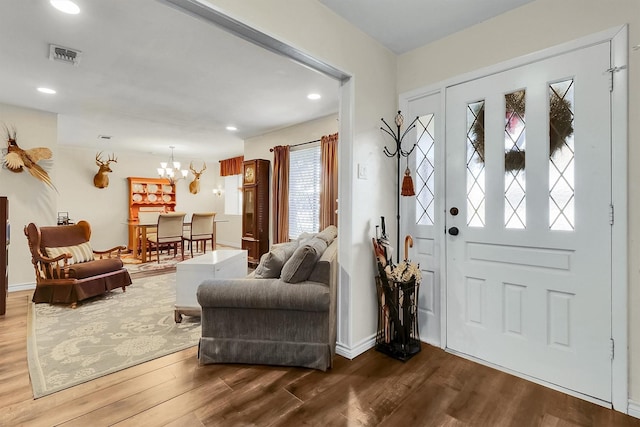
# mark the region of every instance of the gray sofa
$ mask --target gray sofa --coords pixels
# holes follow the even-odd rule
[[[337,229],[332,226],[311,238],[287,244],[275,245],[269,253],[264,255],[256,271],[244,279],[213,279],[202,282],[197,291],[197,299],[202,308],[202,334],[199,345],[199,364],[222,363],[235,363],[297,366],[325,370],[331,367],[335,353],[336,335],[337,238]]]

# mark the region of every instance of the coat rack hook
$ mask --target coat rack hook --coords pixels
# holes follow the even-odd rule
[[[416,122],[419,122],[419,117],[416,117],[407,127],[404,132],[400,132],[404,122],[404,118],[399,109],[394,120],[396,127],[395,131],[382,117],[381,120],[386,127],[380,127],[380,129],[392,137],[395,143],[395,150],[392,152],[385,146],[383,150],[384,154],[388,157],[397,157],[397,169],[399,174],[401,163],[401,158],[407,158],[414,150],[417,144],[418,138],[409,151],[402,150],[402,144],[405,137],[408,133],[416,127]],[[401,192],[400,187],[400,179],[398,179],[397,200],[397,217],[397,227],[396,232],[397,242],[396,251],[398,264],[399,263],[400,251],[399,252],[400,242],[400,196]],[[424,134],[424,130],[420,137]]]

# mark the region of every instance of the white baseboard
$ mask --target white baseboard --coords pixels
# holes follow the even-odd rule
[[[629,399],[628,404],[628,415],[629,415],[636,418],[640,418],[640,403]]]
[[[8,291],[10,292],[14,292],[28,290],[32,290],[36,288],[36,286],[35,282],[26,283],[12,284],[8,286]]]
[[[336,354],[340,355],[346,358],[351,360],[368,350],[375,346],[375,334],[361,341],[353,347],[349,347],[342,343],[337,342],[336,347]]]

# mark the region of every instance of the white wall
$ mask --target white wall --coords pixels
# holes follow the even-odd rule
[[[217,243],[238,248],[241,248],[242,220],[242,215],[225,215],[225,204],[224,177],[219,176],[220,165],[219,160],[212,168],[211,174],[215,174],[216,180],[215,185],[212,190],[222,189],[221,196],[214,195],[214,209],[217,213],[216,218],[217,223],[216,232]]]
[[[60,192],[57,205],[57,211],[68,211],[71,218],[76,221],[83,219],[88,221],[92,228],[92,246],[97,249],[105,249],[118,245],[126,245],[128,240],[127,226],[129,201],[129,191],[127,177],[157,177],[156,171],[161,161],[166,161],[169,155],[169,149],[166,156],[147,155],[127,152],[114,152],[117,162],[109,165],[113,172],[109,174],[109,186],[101,189],[94,186],[93,178],[98,170],[95,159],[97,151],[92,149],[59,145],[58,150],[59,156],[56,164],[57,182]],[[207,169],[200,177],[200,192],[194,195],[189,192],[188,185],[193,179],[192,173],[176,183],[176,211],[187,212],[186,220],[190,219],[191,212],[215,211],[215,197],[212,191],[216,185],[218,160],[206,159]],[[187,169],[192,159],[197,170],[201,168],[202,159],[180,158],[176,156],[176,160],[181,162],[181,167]],[[103,157],[113,153],[105,151]]]
[[[31,222],[39,224],[44,223],[55,223],[56,215],[56,192],[32,176],[28,172],[14,173],[3,166],[0,169],[0,195],[9,197],[9,218],[11,226],[11,239],[9,251],[9,269],[8,273],[9,285],[31,283],[35,281],[34,271],[26,238],[23,232],[24,226]],[[24,149],[29,149],[37,147],[49,147],[53,152],[53,158],[49,160],[44,160],[39,163],[49,174],[54,184],[58,185],[53,164],[59,160],[59,154],[56,149],[57,119],[55,114],[12,106],[0,103],[0,124],[2,159],[6,151],[6,144],[7,136],[2,124],[10,128],[15,127],[17,134],[17,144]]]
[[[388,201],[394,199],[397,186],[394,162],[387,159],[382,152],[385,141],[379,130],[381,116],[392,120],[397,109],[396,74],[396,56],[315,0],[271,0],[267,2],[259,0],[203,0],[227,15],[282,41],[353,76],[345,86],[351,98],[343,101],[341,117],[353,116],[352,123],[340,123],[341,166],[339,210],[344,221],[340,223],[339,250],[341,283],[340,288],[340,321],[337,344],[348,352],[361,350],[372,342],[376,330],[377,312],[371,239],[375,234],[375,226],[381,215],[392,217],[395,213],[394,204]],[[355,174],[357,162],[365,162],[369,172],[369,180],[357,180]]]
[[[50,147],[53,152],[53,160],[41,162],[49,172],[58,191],[51,190],[27,173],[15,174],[4,168],[0,168],[0,195],[9,196],[12,233],[9,262],[9,286],[11,291],[36,282],[26,240],[22,231],[23,227],[31,221],[39,225],[56,225],[57,211],[67,211],[74,221],[87,220],[92,226],[92,246],[99,250],[127,244],[128,236],[127,228],[129,191],[127,177],[156,177],[156,171],[160,161],[166,161],[170,153],[165,156],[160,156],[115,152],[117,162],[110,165],[113,172],[109,174],[109,186],[101,190],[93,185],[93,178],[98,169],[95,159],[98,150],[61,145],[57,145],[57,117],[52,114],[0,104],[0,121],[16,126],[18,133],[18,143],[23,148],[42,146]],[[187,220],[193,212],[224,211],[224,194],[220,197],[213,194],[213,190],[224,183],[219,176],[219,159],[204,159],[207,163],[207,169],[200,177],[200,192],[196,195],[189,193],[188,184],[194,178],[190,175],[176,184],[177,210],[187,212]],[[236,226],[229,231],[222,222],[218,229],[221,243],[239,245],[241,228],[237,225],[239,220],[235,219]],[[195,169],[200,169],[202,160],[176,157],[187,170],[189,163],[193,159]],[[217,219],[225,219],[223,214]],[[112,153],[105,151],[104,156]]]
[[[400,93],[414,90],[474,70],[625,24],[629,23],[629,46],[640,45],[640,0],[603,1],[599,0],[537,0],[505,14],[431,44],[402,55],[398,59],[398,87]],[[629,56],[629,190],[629,267],[629,326],[630,398],[640,403],[640,244],[640,193],[635,190],[635,183],[640,182],[640,168],[632,166],[635,162],[640,161],[640,103],[640,51],[629,50]]]
[[[258,159],[266,159],[270,161],[270,177],[273,178],[273,153],[269,150],[277,145],[291,145],[319,139],[323,136],[333,134],[338,132],[338,115],[335,114],[286,128],[263,135],[245,140],[244,148],[245,154],[244,156],[245,160]],[[270,198],[269,213],[270,211],[269,234],[270,244],[273,244],[274,240],[273,196],[272,188],[270,185]]]

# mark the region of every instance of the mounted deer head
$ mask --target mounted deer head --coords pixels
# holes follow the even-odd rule
[[[191,162],[190,165],[190,170],[193,174],[194,175],[194,179],[189,185],[189,190],[191,194],[197,194],[200,190],[200,184],[199,182],[201,174],[206,170],[206,164],[207,163],[203,162],[203,167],[199,172],[194,169],[193,166],[193,162]]]
[[[96,163],[99,167],[99,171],[97,173],[94,177],[94,186],[98,188],[106,188],[109,184],[108,173],[113,172],[109,166],[111,162],[117,163],[117,158],[113,157],[112,159],[113,154],[109,156],[107,161],[105,163],[101,158],[102,152],[99,152],[96,156]]]

